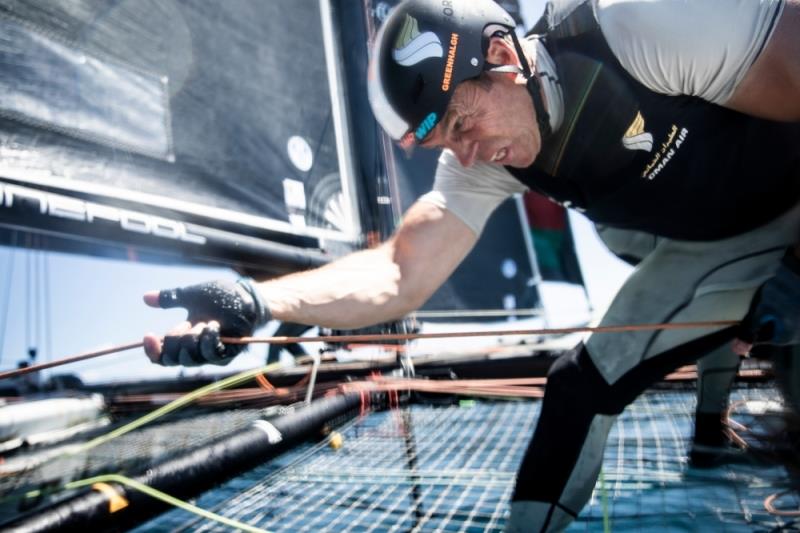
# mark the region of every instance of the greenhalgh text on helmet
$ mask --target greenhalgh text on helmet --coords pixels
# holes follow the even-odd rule
[[[463,81],[476,78],[485,70],[485,56],[491,36],[500,31],[504,33],[514,30],[515,20],[492,0],[406,0],[398,5],[387,18],[379,31],[372,49],[368,86],[371,106],[380,125],[392,138],[406,146],[422,141],[443,118],[456,87]]]

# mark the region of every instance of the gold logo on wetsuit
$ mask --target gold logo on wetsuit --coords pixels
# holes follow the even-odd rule
[[[652,153],[654,141],[652,134],[644,130],[645,122],[640,112],[638,112],[635,118],[624,135],[622,140],[624,148],[631,150],[640,150]]]

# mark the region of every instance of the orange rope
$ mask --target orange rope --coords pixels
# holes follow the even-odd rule
[[[81,361],[106,355],[114,354],[120,352],[143,347],[143,342],[136,342],[112,347],[105,349],[89,352],[52,361],[14,370],[0,372],[0,380],[35,372],[54,367]]]
[[[294,386],[302,386],[308,383],[313,372],[313,367],[310,367],[308,372],[296,383],[295,382]]]
[[[524,378],[473,380],[450,380],[446,381],[418,379],[404,379],[376,378],[369,381],[352,382],[339,385],[342,392],[353,392],[361,394],[365,392],[389,392],[390,407],[397,405],[397,394],[399,390],[444,394],[477,395],[499,397],[516,397],[541,398],[544,393],[543,387],[547,378]]]
[[[560,335],[572,333],[605,333],[705,328],[734,326],[740,322],[728,320],[685,323],[670,323],[612,326],[563,328],[486,331],[473,331],[407,334],[372,334],[362,335],[303,337],[244,337],[240,338],[222,337],[222,342],[230,344],[248,344],[255,343],[278,344],[289,344],[313,342],[334,342],[339,343],[364,342],[404,341],[424,339],[483,337],[522,335]],[[135,342],[77,355],[34,365],[24,368],[0,372],[0,380],[6,379],[51,368],[132,349],[143,347],[143,342]]]
[[[258,374],[255,378],[259,386],[266,392],[273,393],[275,392],[275,388],[268,380],[264,374]]]
[[[730,404],[724,416],[725,425],[727,426],[726,433],[732,442],[741,448],[746,450],[749,446],[746,440],[738,434],[737,430],[750,432],[750,429],[732,418],[733,413],[737,407],[748,404],[744,399]]]
[[[750,428],[732,419],[731,416],[736,408],[747,403],[746,401],[738,401],[731,404],[725,414],[725,423],[728,426],[726,432],[729,438],[737,445],[743,449],[748,449],[749,445],[744,438],[741,437],[736,430],[750,431]],[[780,498],[795,491],[788,490],[781,492],[775,493],[765,498],[763,504],[765,510],[769,513],[776,516],[791,517],[800,517],[800,509],[794,510],[780,510],[775,507],[775,502]]]
[[[221,339],[223,343],[234,344],[251,344],[255,343],[278,344],[288,344],[310,342],[334,342],[338,343],[363,342],[404,341],[424,339],[459,338],[505,336],[548,335],[560,335],[574,333],[611,333],[643,331],[691,329],[726,327],[738,325],[740,321],[724,320],[683,323],[668,323],[610,326],[532,329],[487,331],[469,331],[430,333],[347,335],[339,336],[334,335],[313,337],[245,337],[239,338],[225,337]]]
[[[769,496],[764,500],[764,507],[769,513],[777,516],[792,517],[800,517],[800,510],[780,510],[776,508],[774,504],[777,499],[785,495],[789,494],[794,491],[789,490],[789,491],[780,492]]]

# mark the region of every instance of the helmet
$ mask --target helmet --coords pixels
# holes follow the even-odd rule
[[[515,20],[492,0],[405,0],[393,10],[380,29],[372,49],[368,86],[371,106],[380,125],[394,139],[409,145],[425,138],[442,119],[457,85],[462,81],[478,77],[485,70],[485,56],[491,36],[499,31],[506,33],[515,29]]]

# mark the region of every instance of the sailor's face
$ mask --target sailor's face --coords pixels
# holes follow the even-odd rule
[[[532,164],[541,149],[541,139],[532,102],[526,88],[511,77],[498,74],[489,74],[479,79],[461,83],[456,89],[444,118],[421,145],[425,147],[451,149],[464,167],[471,167],[476,161],[521,168],[526,168]]]

